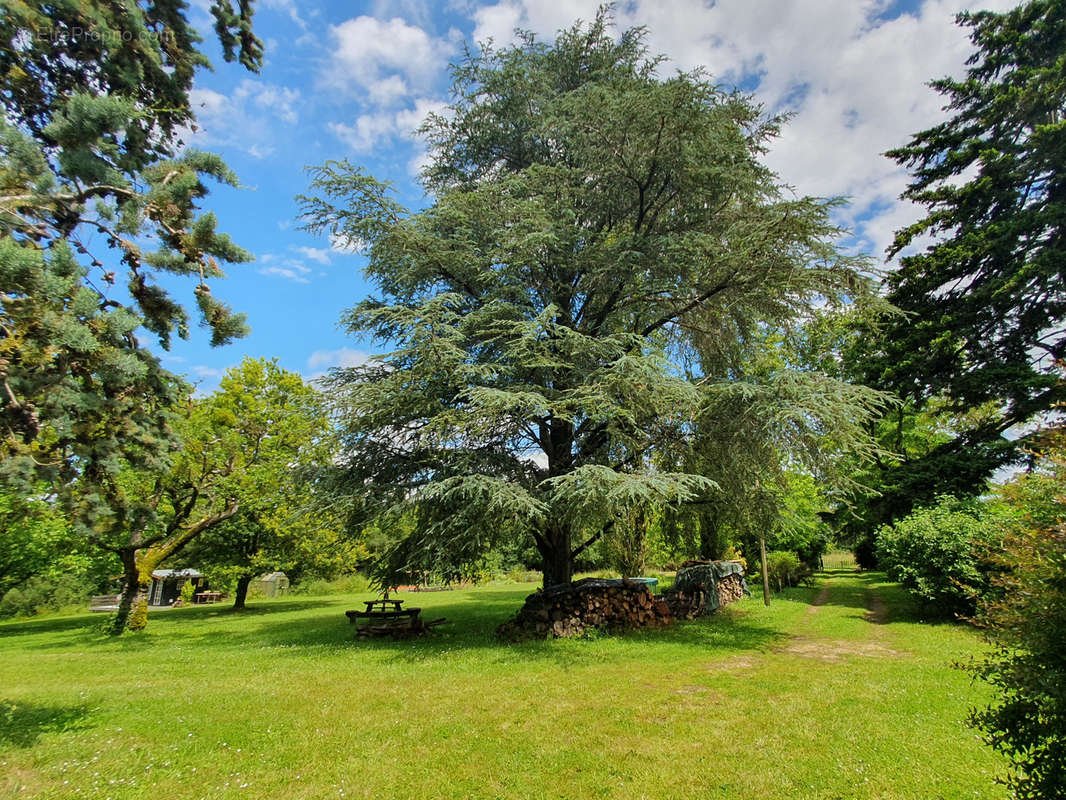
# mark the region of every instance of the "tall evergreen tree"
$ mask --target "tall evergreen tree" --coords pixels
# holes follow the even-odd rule
[[[915,136],[909,144],[888,154],[912,170],[913,179],[904,196],[927,207],[926,217],[898,233],[890,254],[897,254],[927,235],[935,241],[921,252],[901,258],[901,268],[889,277],[889,299],[909,316],[892,326],[869,362],[870,380],[895,391],[915,409],[934,398],[947,400],[946,411],[961,415],[988,406],[998,411],[919,456],[886,471],[883,480],[885,515],[905,515],[913,504],[943,493],[981,492],[987,478],[999,467],[1017,459],[1021,440],[1014,434],[1064,398],[1059,364],[1066,354],[1066,110],[1066,1],[1034,0],[1006,13],[961,13],[958,23],[970,28],[975,50],[964,79],[939,79],[931,85],[946,97],[951,118]]]
[[[188,97],[196,70],[209,65],[186,18],[183,0],[142,0],[138,2],[31,2],[7,3],[0,17],[0,350],[0,478],[15,491],[31,492],[41,479],[51,483],[89,536],[97,535],[97,517],[136,515],[116,479],[127,466],[164,471],[176,442],[170,412],[182,393],[154,356],[138,343],[138,329],[143,327],[167,348],[173,334],[188,334],[188,313],[159,283],[156,276],[167,273],[191,277],[194,301],[215,345],[245,334],[244,318],[213,297],[208,282],[222,275],[220,263],[247,261],[252,257],[217,230],[214,214],[199,211],[209,179],[236,185],[236,178],[218,157],[189,148],[179,152],[181,130],[195,121]],[[257,71],[262,47],[251,31],[252,3],[217,0],[212,7],[225,56]]]
[[[699,472],[664,469],[652,462],[682,464],[704,404],[706,384],[729,377],[703,366],[765,324],[784,326],[822,302],[843,305],[870,290],[857,261],[836,249],[830,202],[789,196],[759,158],[779,126],[744,95],[722,91],[697,71],[660,79],[639,28],[612,38],[606,11],[589,24],[560,32],[552,46],[527,35],[515,47],[470,54],[455,69],[454,102],[447,115],[433,116],[424,127],[434,155],[423,176],[434,203],[414,214],[394,202],[387,187],[344,161],[313,168],[312,195],[303,198],[306,227],[370,249],[367,273],[382,295],[359,304],[344,317],[351,332],[385,341],[393,351],[365,367],[335,372],[332,382],[345,457],[334,465],[336,492],[358,495],[369,518],[388,519],[413,510],[418,524],[386,560],[395,568],[460,571],[503,537],[532,537],[542,557],[546,585],[571,580],[574,560],[622,515],[646,507],[694,500],[715,484]]]

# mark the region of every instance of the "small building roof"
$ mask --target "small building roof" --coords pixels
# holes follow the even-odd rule
[[[154,570],[151,574],[153,578],[163,579],[168,578],[197,578],[204,577],[202,573],[194,569],[188,568],[179,570],[167,569]]]

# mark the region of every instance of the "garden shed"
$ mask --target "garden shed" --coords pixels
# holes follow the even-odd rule
[[[193,569],[182,569],[178,570],[166,569],[161,569],[152,572],[152,581],[149,593],[149,606],[171,606],[181,595],[182,586],[188,581],[192,581],[196,592],[204,591],[207,587],[207,582],[203,574]]]
[[[260,576],[257,580],[257,586],[264,597],[275,597],[287,594],[290,582],[284,572],[278,571]]]

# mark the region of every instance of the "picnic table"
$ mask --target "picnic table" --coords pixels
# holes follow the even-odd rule
[[[403,608],[403,601],[391,599],[387,590],[382,598],[364,601],[366,607],[365,611],[351,610],[345,612],[351,624],[357,625],[357,635],[361,637],[390,635],[395,637],[422,633],[432,627],[446,622],[443,618],[427,623],[420,618],[421,608],[415,607]]]
[[[203,604],[216,603],[220,601],[222,597],[222,592],[216,591],[203,591],[196,593],[193,597],[193,602],[197,604]]]

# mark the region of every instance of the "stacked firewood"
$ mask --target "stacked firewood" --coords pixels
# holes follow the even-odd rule
[[[690,620],[705,614],[707,606],[707,592],[701,588],[689,592],[668,590],[659,596],[667,605],[670,610],[672,616],[676,619]]]
[[[738,574],[732,574],[719,579],[716,588],[720,607],[741,600],[745,594],[745,584],[742,576]]]
[[[692,561],[681,565],[675,577],[674,590],[665,597],[676,617],[689,618],[713,613],[721,607],[741,599],[747,592],[742,566],[735,562]]]
[[[613,580],[591,578],[547,588],[528,596],[524,605],[513,619],[500,626],[496,632],[506,639],[565,637],[580,635],[590,628],[620,630],[669,625],[673,618],[667,603],[652,595],[646,584],[622,579]]]

